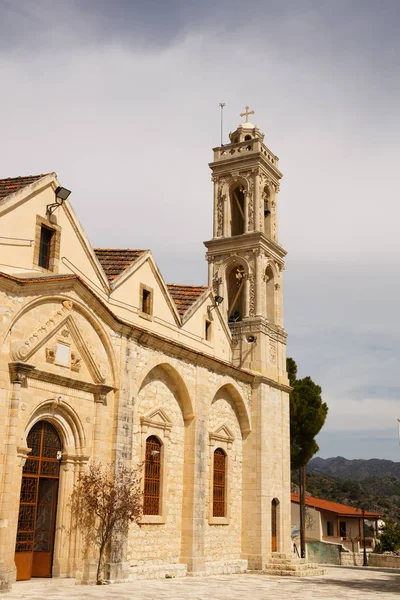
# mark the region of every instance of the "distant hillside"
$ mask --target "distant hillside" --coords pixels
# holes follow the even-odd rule
[[[370,510],[383,513],[385,520],[392,520],[400,522],[400,464],[392,461],[376,459],[362,460],[350,460],[340,457],[326,459],[316,458],[311,460],[307,467],[307,493],[314,496],[360,508],[364,504],[368,504]],[[298,472],[292,472],[292,490],[297,492],[298,478]]]
[[[343,457],[339,457],[324,459],[317,457],[311,460],[307,467],[307,473],[320,474],[352,480],[361,480],[370,477],[400,477],[400,462],[394,462],[389,460],[375,459],[362,460],[364,459],[349,460]]]

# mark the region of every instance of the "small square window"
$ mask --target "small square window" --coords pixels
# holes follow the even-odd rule
[[[205,340],[207,341],[211,341],[211,337],[212,325],[211,321],[206,320],[205,323]]]
[[[139,309],[139,314],[143,317],[147,318],[151,318],[153,311],[153,289],[143,284],[140,284]]]
[[[151,312],[151,293],[149,290],[143,289],[142,294],[142,307],[141,309],[143,313],[150,314]]]
[[[39,255],[38,262],[39,266],[45,269],[49,269],[50,265],[51,252],[52,246],[52,242],[55,231],[44,226],[41,227],[40,238]]]

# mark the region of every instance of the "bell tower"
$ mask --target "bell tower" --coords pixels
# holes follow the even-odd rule
[[[240,116],[246,118],[229,137],[230,143],[213,149],[214,158],[210,165],[214,187],[213,239],[206,242],[209,271],[209,285],[213,287],[214,293],[224,299],[220,308],[231,330],[234,365],[257,371],[277,381],[286,381],[286,334],[283,328],[283,318],[281,272],[284,268],[284,259],[286,252],[278,242],[278,203],[279,183],[282,175],[278,167],[278,158],[264,143],[264,134],[247,120],[253,112],[248,107]]]

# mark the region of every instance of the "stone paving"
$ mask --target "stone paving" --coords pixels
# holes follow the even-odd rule
[[[271,599],[310,600],[336,600],[341,599],[352,600],[356,599],[371,600],[377,598],[384,600],[394,599],[400,596],[400,573],[379,570],[329,567],[327,575],[310,578],[284,578],[251,574],[218,576],[203,578],[186,578],[159,580],[150,580],[104,586],[72,586],[65,580],[64,584],[54,580],[36,580],[32,583],[24,581],[13,585],[13,592],[0,595],[1,600],[15,599],[26,600],[94,600],[99,599],[114,600],[158,600],[162,599],[179,600],[267,600]]]

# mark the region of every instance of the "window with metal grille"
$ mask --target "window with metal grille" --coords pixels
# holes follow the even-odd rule
[[[144,498],[143,515],[160,515],[160,496],[161,474],[161,450],[162,444],[156,436],[150,436],[146,441],[145,466],[144,489]]]
[[[41,229],[39,253],[38,263],[41,268],[49,269],[50,263],[52,243],[52,239],[54,234],[54,231],[46,227],[42,226]]]
[[[213,517],[226,517],[225,511],[226,481],[226,454],[221,448],[217,448],[214,452],[213,479]]]

